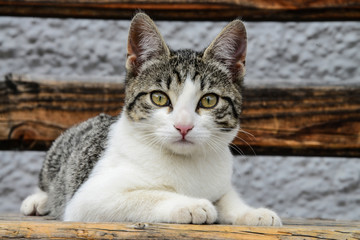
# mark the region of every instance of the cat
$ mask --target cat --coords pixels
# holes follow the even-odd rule
[[[232,166],[233,158],[229,146],[240,128],[239,118],[241,111],[247,40],[246,29],[241,20],[235,20],[228,24],[208,47],[203,51],[183,50],[173,51],[167,46],[153,21],[144,13],[137,13],[132,20],[129,32],[127,51],[125,90],[125,106],[120,116],[114,117],[105,114],[101,114],[69,129],[56,140],[48,151],[39,176],[39,190],[22,201],[21,212],[25,215],[50,215],[65,221],[114,222],[150,222],[206,224],[218,223],[223,224],[275,226],[282,226],[281,220],[276,213],[265,208],[256,209],[249,206],[240,198],[231,184]]]

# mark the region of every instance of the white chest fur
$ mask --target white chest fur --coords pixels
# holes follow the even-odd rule
[[[143,190],[147,189],[151,189],[172,191],[189,196],[199,198],[205,198],[213,202],[219,199],[231,186],[232,158],[230,151],[226,148],[221,153],[212,152],[209,150],[204,151],[202,150],[191,156],[184,156],[172,154],[163,149],[154,149],[150,147],[142,145],[132,134],[126,118],[122,117],[112,128],[108,148],[99,163],[95,168],[91,177],[102,179],[101,182],[107,179],[113,188],[113,191],[126,191],[139,189]],[[121,132],[121,134],[115,134]]]

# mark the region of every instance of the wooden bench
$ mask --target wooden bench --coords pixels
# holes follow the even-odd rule
[[[250,134],[239,132],[239,138],[234,141],[233,149],[235,153],[241,154],[276,155],[360,157],[360,143],[359,139],[360,125],[360,87],[315,87],[277,88],[259,87],[246,89],[244,98],[244,109],[241,117],[242,129]],[[53,78],[9,74],[4,81],[0,83],[0,112],[0,149],[41,150],[46,150],[54,139],[62,132],[71,126],[103,112],[113,115],[119,114],[121,109],[124,97],[124,85],[119,78],[119,83],[104,83],[104,79],[100,79],[96,82],[72,81],[58,81]]]
[[[142,9],[156,20],[158,19],[177,20],[232,20],[240,16],[247,21],[253,20],[258,21],[270,20],[293,21],[346,20],[360,20],[360,4],[358,0],[324,0],[310,1],[296,0],[290,1],[276,0],[272,1],[258,0],[167,0],[154,0],[150,1],[142,0],[0,0],[0,15],[23,16],[58,17],[116,19],[131,19],[135,11]]]
[[[360,157],[360,84],[356,86],[337,87],[331,86],[291,88],[262,87],[250,88],[245,91],[244,109],[241,119],[243,129],[251,134],[239,133],[239,137],[247,141],[234,140],[233,153],[267,155]],[[0,150],[46,150],[57,136],[70,126],[103,112],[114,115],[119,113],[124,96],[124,86],[120,79],[119,83],[107,83],[103,80],[87,82],[70,79],[58,82],[56,77],[40,77],[29,75],[8,74],[0,83]],[[360,1],[333,1],[329,0],[307,1],[299,1],[225,0],[220,2],[216,0],[196,1],[174,0],[131,1],[117,0],[19,0],[0,0],[0,15],[18,16],[130,19],[136,9],[143,9],[156,19],[181,20],[231,20],[239,16],[248,21],[261,21],[274,20],[279,21],[360,20]],[[353,221],[307,220],[284,219],[284,228],[211,225],[192,225],[129,223],[72,223],[56,221],[47,217],[27,217],[16,215],[0,215],[0,239],[61,239],[68,238],[91,239],[132,239],[153,238],[168,239],[172,238],[235,239],[360,239],[360,222]]]
[[[285,227],[256,227],[221,225],[200,225],[160,224],[138,223],[97,223],[65,222],[55,221],[48,217],[25,217],[17,215],[4,215],[0,217],[0,238],[3,239],[228,239],[251,240],[293,239],[304,240],[312,239],[351,240],[360,239],[360,222],[351,221],[314,220],[284,220]]]

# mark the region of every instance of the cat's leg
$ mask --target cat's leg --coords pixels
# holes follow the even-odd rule
[[[218,219],[219,223],[224,224],[244,225],[261,226],[282,226],[281,220],[276,213],[268,209],[264,208],[260,208],[256,209],[252,208],[245,204],[235,191],[232,189],[221,198],[215,205],[217,208],[219,217]]]
[[[216,209],[212,203],[206,199],[200,199],[192,198],[181,195],[175,193],[167,194],[166,192],[167,197],[161,200],[159,203],[154,206],[154,212],[158,219],[162,222],[180,223],[187,224],[185,223],[202,224],[209,224],[214,223],[217,219],[217,213]]]
[[[64,216],[64,221],[129,221],[133,222],[137,221],[156,222],[177,223],[210,224],[215,222],[217,218],[217,212],[213,204],[209,201],[205,199],[200,199],[192,198],[172,192],[157,190],[137,190],[133,191],[117,193],[110,196],[102,195],[92,199],[86,198],[85,194],[78,194],[71,200],[66,208]]]
[[[40,216],[48,214],[47,203],[48,198],[48,194],[45,192],[37,188],[36,193],[35,193],[29,196],[22,202],[20,210],[22,214],[30,216],[31,215],[35,215]]]

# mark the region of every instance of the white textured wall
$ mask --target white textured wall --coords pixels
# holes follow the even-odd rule
[[[61,75],[90,75],[95,76],[124,75],[125,70],[124,66],[126,53],[127,32],[130,21],[120,21],[82,20],[74,19],[66,20],[52,19],[0,17],[0,76],[10,72]],[[247,63],[247,84],[271,84],[281,81],[292,84],[346,84],[359,83],[360,69],[360,24],[356,22],[334,22],[306,23],[250,22],[246,23],[249,41]],[[162,21],[157,23],[167,42],[173,49],[190,48],[200,50],[206,47],[225,25],[225,22],[166,22]]]
[[[360,26],[358,22],[282,23],[270,22],[247,23],[249,43],[248,49],[246,85],[270,85],[282,83],[288,85],[347,85],[360,83]],[[18,18],[0,17],[0,77],[8,72],[68,76],[124,76],[125,50],[129,21],[73,20]],[[339,219],[360,219],[360,159],[332,158],[308,158],[298,157],[294,158],[274,157],[237,157],[235,163],[234,183],[248,203],[257,206],[265,206],[273,208],[285,217],[317,217]],[[22,199],[31,192],[36,184],[44,152],[8,152],[2,151],[0,155],[0,212],[16,212]],[[224,22],[158,22],[159,27],[169,45],[174,49],[185,48],[193,48],[199,50],[207,46],[225,24]]]

